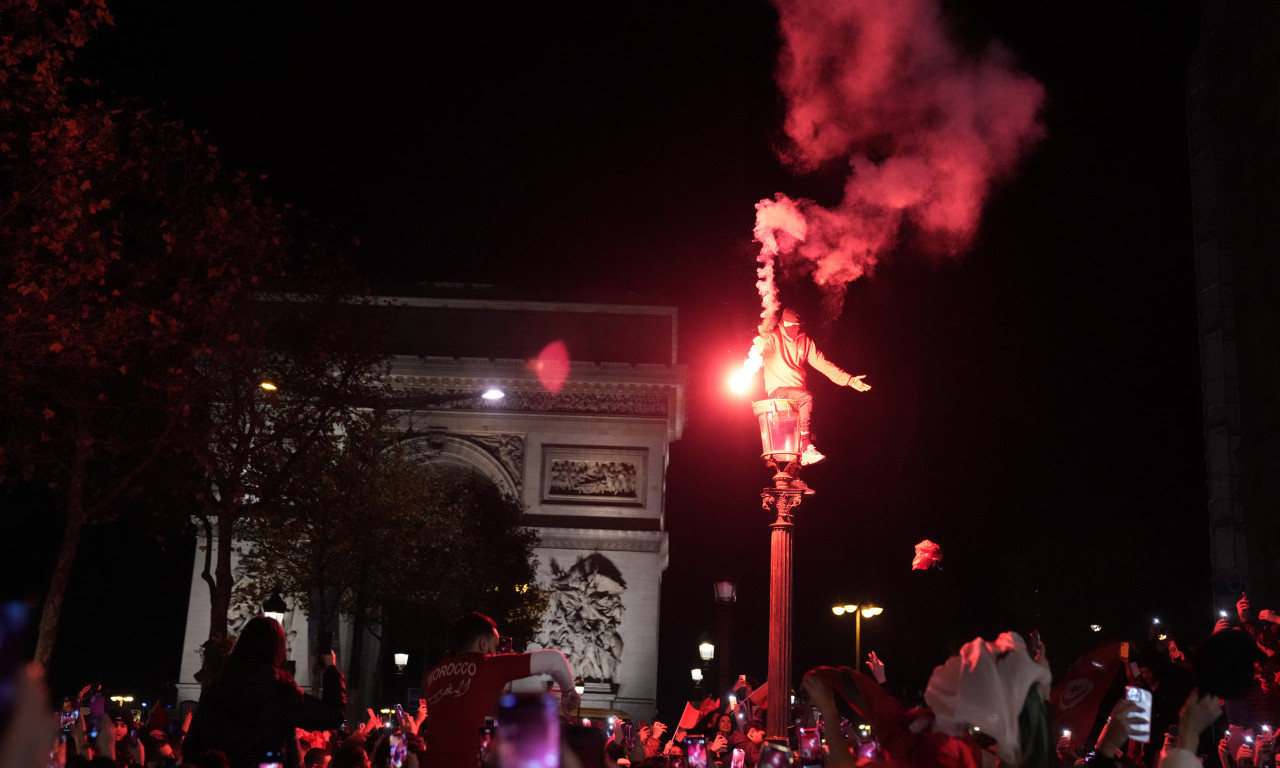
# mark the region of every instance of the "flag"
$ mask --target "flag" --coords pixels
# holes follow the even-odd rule
[[[1111,641],[1098,646],[1075,661],[1060,681],[1052,687],[1050,700],[1053,722],[1058,729],[1070,731],[1069,745],[1072,750],[1085,746],[1098,716],[1098,710],[1115,676],[1122,666],[1120,641]]]
[[[678,723],[677,728],[687,730],[695,726],[699,721],[699,709],[693,706],[693,703],[687,703]]]

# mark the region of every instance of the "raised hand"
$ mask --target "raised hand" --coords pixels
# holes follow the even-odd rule
[[[885,664],[879,658],[875,651],[871,651],[868,655],[868,659],[866,662],[877,682],[883,684],[886,680]]]

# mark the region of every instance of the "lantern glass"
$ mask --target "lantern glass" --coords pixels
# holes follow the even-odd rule
[[[801,453],[799,411],[798,405],[794,400],[780,399],[770,399],[753,402],[753,409],[759,422],[763,452],[763,456],[779,462],[790,462],[798,460]]]

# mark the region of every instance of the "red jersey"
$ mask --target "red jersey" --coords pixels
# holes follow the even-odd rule
[[[478,761],[479,738],[477,730],[485,724],[485,717],[496,715],[498,698],[509,681],[531,676],[530,654],[506,654],[488,655],[468,653],[445,658],[428,673],[424,687],[429,713],[425,726],[426,755],[424,764],[437,768],[476,768]]]

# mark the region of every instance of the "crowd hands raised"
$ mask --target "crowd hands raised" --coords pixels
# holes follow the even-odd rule
[[[1192,647],[1182,647],[1154,621],[1144,639],[1123,645],[1121,670],[1081,746],[1074,746],[1068,731],[1055,728],[1053,682],[1043,642],[1007,632],[992,642],[977,638],[935,671],[918,706],[906,706],[888,691],[885,663],[873,651],[861,669],[818,667],[802,676],[799,703],[791,711],[787,739],[774,748],[766,738],[762,712],[744,708],[737,698],[699,718],[699,726],[671,731],[663,722],[641,723],[635,740],[613,735],[606,764],[672,768],[701,765],[694,756],[705,748],[707,768],[765,768],[769,766],[877,766],[913,768],[1043,767],[1081,765],[1097,768],[1275,768],[1275,724],[1280,718],[1280,616],[1271,611],[1252,612],[1248,597],[1242,594],[1233,615],[1223,616],[1206,639]]]
[[[1052,681],[1044,644],[1006,632],[993,641],[976,638],[934,671],[921,701],[906,705],[888,691],[886,664],[872,651],[861,669],[818,667],[803,675],[785,740],[766,740],[765,713],[744,676],[724,702],[709,699],[680,718],[644,720],[580,719],[578,696],[564,683],[571,670],[526,662],[521,674],[550,674],[565,692],[556,707],[561,737],[559,764],[565,768],[773,768],[777,766],[877,766],[913,768],[1047,768],[1072,764],[1102,768],[1275,768],[1274,724],[1280,714],[1280,616],[1266,610],[1255,613],[1243,594],[1233,615],[1222,617],[1209,637],[1193,649],[1180,647],[1153,623],[1148,638],[1123,659],[1124,678],[1101,707],[1086,747],[1074,747],[1068,733],[1055,728],[1050,697]],[[331,655],[323,661],[323,694],[316,698],[299,690],[283,667],[283,631],[264,617],[247,626],[220,680],[207,691],[194,718],[188,709],[175,716],[156,706],[145,721],[124,712],[105,711],[95,724],[93,707],[72,697],[53,718],[38,668],[28,668],[18,676],[16,705],[0,748],[0,766],[120,766],[216,768],[411,768],[458,765],[433,756],[428,741],[458,737],[430,731],[426,698],[410,715],[400,710],[347,721],[344,683]],[[503,725],[489,717],[474,739],[475,751],[466,764],[489,768],[507,768],[501,752]],[[533,655],[496,653],[486,626],[468,651],[490,658]],[[79,697],[88,702],[96,693],[84,690]]]

